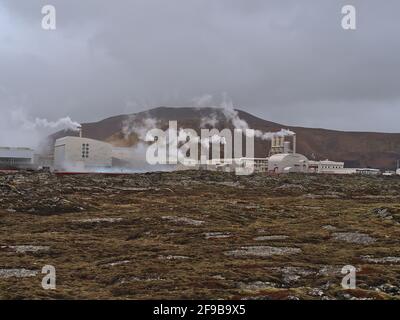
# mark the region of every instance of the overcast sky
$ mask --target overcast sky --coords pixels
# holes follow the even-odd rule
[[[159,106],[192,106],[200,103],[206,106],[220,104],[224,93],[232,99],[236,107],[266,119],[286,124],[349,130],[400,132],[400,1],[396,0],[270,0],[44,0],[0,0],[0,109],[2,116],[13,110],[24,110],[29,117],[42,117],[51,120],[67,116],[77,121],[93,121],[123,113],[131,113]],[[44,4],[53,4],[57,11],[57,31],[46,31],[41,28],[41,9]],[[347,4],[353,4],[357,10],[357,31],[347,31],[341,28],[341,7]]]

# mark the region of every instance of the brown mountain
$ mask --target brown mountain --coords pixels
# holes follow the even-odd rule
[[[297,152],[304,154],[310,159],[328,159],[338,161],[345,161],[347,167],[356,167],[395,168],[396,162],[400,157],[400,133],[349,132],[312,128],[288,126],[261,119],[241,110],[237,110],[238,116],[247,122],[250,128],[257,129],[265,132],[270,131],[278,131],[283,128],[291,130],[297,133]],[[108,118],[98,122],[82,124],[84,137],[106,141],[118,146],[132,146],[138,141],[136,133],[126,135],[123,130],[128,124],[133,128],[143,126],[143,119],[157,119],[157,128],[166,129],[170,120],[177,120],[179,127],[195,129],[198,133],[204,118],[215,118],[219,122],[214,126],[218,129],[227,128],[233,128],[232,123],[226,117],[221,109],[211,108],[181,108],[161,107],[130,115],[122,115]],[[268,155],[270,143],[256,138],[255,147],[256,157],[264,157]],[[51,144],[55,139],[65,136],[78,134],[67,130],[58,132],[50,137]]]

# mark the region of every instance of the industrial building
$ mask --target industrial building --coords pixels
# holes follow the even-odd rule
[[[244,158],[230,159],[212,159],[207,162],[206,167],[208,170],[230,172],[235,170],[236,172],[247,173],[245,172],[252,173],[252,172],[259,173],[268,172],[268,158],[248,158],[242,157]]]
[[[282,154],[276,154],[269,157],[268,164],[268,171],[272,173],[288,173],[297,172],[308,173],[308,159],[303,155],[295,153],[284,153]]]
[[[244,168],[254,168],[254,172],[259,173],[269,172],[268,171],[268,167],[269,159],[267,158],[241,158],[240,161],[240,165]]]
[[[110,168],[112,165],[112,146],[109,144],[104,142],[86,138],[68,136],[56,140],[54,151],[54,169],[58,171],[64,171],[83,172],[98,168]]]
[[[337,162],[328,160],[324,160],[322,161],[309,161],[308,165],[309,167],[309,172],[312,173],[327,173],[338,174],[345,173],[346,170],[342,170],[344,169],[344,162]]]
[[[373,175],[373,176],[381,174],[381,171],[379,169],[365,168],[357,168],[356,171],[357,174],[366,175]]]
[[[134,148],[115,147],[108,143],[88,138],[68,136],[56,140],[54,148],[54,171],[83,172],[106,172],[118,169],[122,172],[125,170],[145,168],[146,164],[143,159],[138,158]]]
[[[34,165],[34,150],[27,148],[0,147],[0,169],[32,169]]]
[[[291,135],[292,139],[292,150],[290,149],[291,145],[289,141],[285,141],[285,137],[280,135],[276,135],[272,137],[271,142],[271,148],[269,154],[269,156],[276,155],[274,154],[279,154],[296,153],[297,143],[297,138],[295,133]]]
[[[292,146],[289,141],[285,141],[285,137],[279,136],[275,136],[272,138],[271,145],[270,156],[268,159],[268,172],[275,173],[280,173],[301,172],[305,173],[308,172],[308,159],[303,155],[296,153],[296,134],[291,135],[292,141]]]

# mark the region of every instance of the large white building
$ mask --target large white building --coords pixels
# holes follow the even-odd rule
[[[28,169],[33,168],[34,160],[34,150],[27,148],[18,148],[4,147],[0,147],[0,168],[7,169]]]
[[[54,169],[58,171],[73,171],[80,172],[93,170],[97,168],[110,168],[112,165],[112,151],[113,147],[109,144],[104,142],[86,138],[76,137],[69,137],[71,136],[58,139],[55,143],[54,156]]]
[[[269,157],[268,162],[268,171],[275,173],[282,173],[301,172],[305,173],[308,172],[308,159],[303,155],[296,153],[283,153],[281,154],[275,154]]]

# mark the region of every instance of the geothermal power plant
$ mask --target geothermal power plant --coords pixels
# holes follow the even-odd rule
[[[133,148],[116,147],[109,143],[84,137],[80,127],[79,136],[66,136],[56,140],[51,154],[45,156],[37,154],[33,149],[22,147],[15,148],[9,147],[0,147],[0,170],[46,170],[58,173],[129,173],[132,168],[137,166]],[[180,164],[173,166],[168,165],[169,170],[204,170],[228,172],[232,172],[240,168],[243,172],[273,174],[301,173],[320,174],[338,174],[391,175],[400,174],[400,170],[382,172],[378,169],[370,168],[346,168],[344,162],[332,161],[327,159],[315,160],[310,160],[305,156],[297,152],[297,137],[295,133],[285,136],[277,134],[272,136],[270,150],[265,150],[265,157],[251,158],[215,158],[208,160],[204,163]]]

